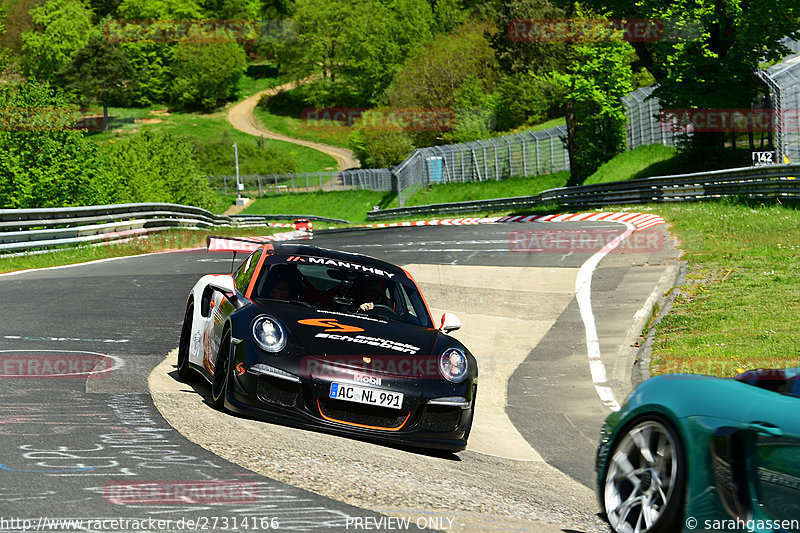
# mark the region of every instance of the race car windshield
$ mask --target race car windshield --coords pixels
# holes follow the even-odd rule
[[[254,291],[255,298],[293,302],[333,311],[364,314],[428,327],[432,327],[425,305],[417,289],[412,285],[394,281],[385,277],[348,269],[315,264],[293,264],[279,263],[272,265],[260,275]]]

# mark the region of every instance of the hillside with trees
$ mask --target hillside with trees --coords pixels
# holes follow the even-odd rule
[[[177,116],[211,117],[258,87],[248,72],[266,64],[275,71],[269,82],[306,80],[296,88],[261,100],[262,111],[298,121],[308,109],[358,109],[360,117],[344,125],[347,141],[365,167],[385,167],[399,163],[416,147],[470,141],[523,130],[557,118],[567,123],[572,183],[579,183],[624,149],[625,118],[619,98],[634,88],[658,83],[657,96],[669,107],[747,108],[764,91],[753,70],[787,53],[778,40],[800,29],[800,5],[790,0],[767,0],[760,2],[700,0],[689,7],[678,1],[534,0],[196,0],[2,0],[0,61],[5,128],[0,133],[0,208],[126,201],[170,201],[208,206],[216,203],[203,175],[219,172],[232,137],[221,130],[205,138],[141,127],[114,138],[74,128],[80,107],[100,108],[103,117],[101,130],[113,130],[109,110],[164,109]],[[688,39],[632,40],[611,26],[597,23],[605,19],[658,19],[693,24],[699,32]],[[520,21],[566,21],[603,28],[592,40],[565,35],[547,39],[521,36],[514,31]],[[695,135],[680,147],[685,153],[699,153],[708,165],[723,165],[724,134]],[[382,127],[399,111],[446,115],[446,123],[433,127]],[[299,167],[274,147],[261,145],[260,173],[296,171]]]

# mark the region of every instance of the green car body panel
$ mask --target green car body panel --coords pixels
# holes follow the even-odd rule
[[[800,531],[797,525],[800,520],[800,398],[795,395],[800,385],[800,369],[775,371],[795,384],[791,394],[774,390],[777,378],[771,384],[763,382],[756,386],[742,380],[683,374],[657,376],[646,381],[634,390],[620,410],[609,415],[601,432],[596,464],[598,494],[603,513],[603,487],[610,452],[625,430],[638,421],[654,417],[666,422],[676,431],[685,453],[686,469],[684,531],[738,530],[727,526],[739,519],[754,526],[750,531]],[[791,527],[757,527],[793,521]],[[696,527],[690,528],[685,525],[689,518],[696,518]],[[749,530],[739,523],[738,531]]]

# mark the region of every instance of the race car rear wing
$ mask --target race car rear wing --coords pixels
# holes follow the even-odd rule
[[[207,251],[249,252],[253,252],[267,243],[275,240],[273,236],[256,237],[233,237],[207,236]]]

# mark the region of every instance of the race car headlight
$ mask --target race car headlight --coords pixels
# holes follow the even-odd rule
[[[282,326],[274,319],[265,315],[257,317],[253,322],[252,329],[253,339],[260,348],[266,351],[274,353],[281,351],[286,346],[287,338]]]
[[[456,348],[448,348],[441,355],[439,361],[439,370],[441,375],[447,380],[454,383],[460,383],[466,376],[468,368],[468,363],[467,358],[461,350]]]

